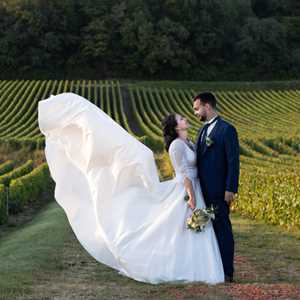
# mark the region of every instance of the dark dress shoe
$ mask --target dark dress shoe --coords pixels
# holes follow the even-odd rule
[[[234,276],[225,275],[225,282],[232,282],[230,283],[234,282],[233,277]]]

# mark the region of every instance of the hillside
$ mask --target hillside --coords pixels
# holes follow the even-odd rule
[[[233,208],[240,211],[244,214],[255,218],[262,219],[273,224],[279,224],[287,227],[300,226],[300,191],[299,187],[300,153],[300,90],[296,88],[255,88],[229,89],[225,86],[214,90],[218,100],[218,111],[223,118],[236,126],[239,135],[241,159],[241,174],[239,199]],[[195,139],[198,129],[202,126],[193,113],[191,98],[200,90],[204,90],[203,84],[189,83],[179,83],[175,87],[171,83],[106,81],[96,80],[41,80],[31,81],[27,80],[13,81],[6,80],[0,82],[0,141],[8,147],[17,148],[26,145],[34,149],[43,149],[43,136],[38,127],[37,118],[37,109],[38,101],[62,92],[72,92],[83,96],[103,110],[133,136],[151,148],[156,154],[158,166],[158,171],[162,180],[172,176],[172,169],[164,148],[161,127],[161,121],[169,112],[177,112],[187,117],[191,125],[189,132],[191,138]]]

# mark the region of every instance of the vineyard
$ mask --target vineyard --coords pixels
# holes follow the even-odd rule
[[[241,166],[240,192],[233,208],[244,214],[270,223],[290,227],[300,227],[300,90],[295,89],[231,90],[214,90],[218,100],[218,112],[226,120],[232,123],[237,128],[240,142]],[[202,125],[193,113],[191,98],[200,91],[196,89],[177,87],[165,87],[130,83],[126,84],[118,81],[74,80],[14,80],[10,81],[4,80],[0,82],[0,142],[15,149],[25,144],[33,149],[43,149],[44,143],[43,136],[38,127],[37,116],[38,101],[63,92],[73,92],[86,98],[104,111],[132,135],[154,150],[159,161],[166,157],[163,146],[161,122],[164,116],[171,112],[177,112],[187,117],[191,126],[189,130],[191,138],[195,139],[198,130]],[[35,178],[36,186],[44,186],[39,178],[44,178],[47,171],[46,164],[34,168],[29,160],[19,167],[9,161],[2,161],[0,165],[0,222],[5,222],[8,213],[14,213],[25,199],[30,198],[30,193],[35,193],[30,179],[25,179],[29,176]],[[172,176],[171,166],[163,166],[164,171],[159,170],[162,179]],[[17,198],[22,195],[23,201]]]

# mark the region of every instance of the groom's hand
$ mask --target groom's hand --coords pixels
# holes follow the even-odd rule
[[[234,194],[233,192],[225,191],[225,200],[228,204],[229,206],[229,208],[231,203],[234,199]]]

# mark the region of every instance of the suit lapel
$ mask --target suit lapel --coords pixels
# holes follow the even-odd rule
[[[208,136],[213,140],[216,133],[219,127],[220,127],[221,121],[222,120],[220,116],[217,122],[212,130]],[[202,150],[201,155],[205,155],[203,154],[207,151],[208,147],[205,142],[204,145],[204,146]]]
[[[199,128],[198,134],[196,139],[196,143],[195,143],[197,147],[201,146],[199,145],[200,141],[201,140],[199,140],[201,136],[204,129],[204,125],[200,130]]]

